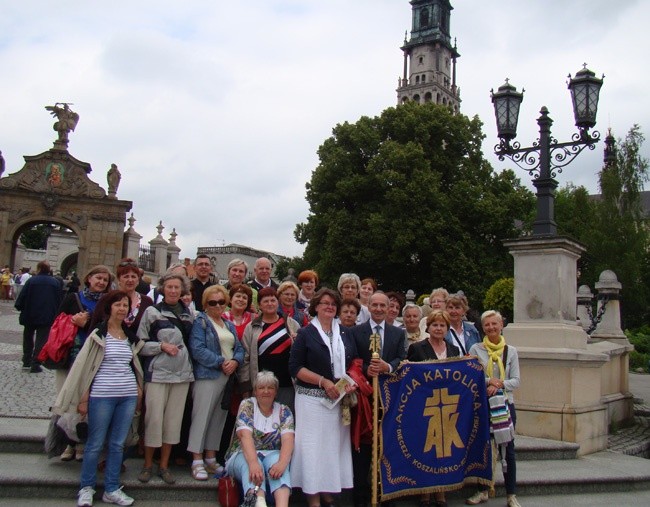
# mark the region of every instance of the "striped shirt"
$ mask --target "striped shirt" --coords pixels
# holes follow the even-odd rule
[[[90,393],[90,397],[118,397],[137,396],[138,392],[136,378],[131,363],[133,356],[129,341],[117,339],[107,333],[104,358],[94,378]]]

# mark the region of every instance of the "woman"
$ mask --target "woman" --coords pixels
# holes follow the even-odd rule
[[[341,299],[346,299],[350,298],[354,299],[358,299],[361,286],[361,282],[357,274],[351,273],[345,273],[340,276],[337,286]],[[369,320],[370,314],[367,307],[362,306],[356,322],[357,324],[361,324]]]
[[[231,286],[229,293],[230,303],[230,310],[226,311],[221,315],[223,319],[231,321],[234,325],[239,339],[241,340],[246,326],[257,316],[252,310],[252,304],[253,294],[251,288],[244,284]]]
[[[266,507],[265,492],[268,485],[278,507],[288,507],[291,490],[290,463],[294,447],[294,420],[290,409],[286,406],[274,401],[280,384],[274,374],[268,371],[261,371],[255,376],[253,396],[242,401],[240,406],[236,423],[236,436],[227,457],[226,470],[228,474],[241,482],[244,492],[249,493],[258,487],[256,507]]]
[[[256,378],[258,371],[265,370],[273,372],[278,379],[279,385],[277,397],[278,401],[293,410],[295,394],[291,377],[287,366],[293,341],[300,326],[295,320],[278,315],[278,301],[275,289],[267,287],[258,291],[258,302],[261,314],[250,323],[245,330],[242,341],[245,351],[244,361],[238,371],[240,387],[244,397],[248,397],[252,390],[252,381]]]
[[[189,276],[187,268],[185,264],[181,263],[174,263],[169,266],[165,272],[164,276],[170,274],[178,274],[187,277]],[[158,287],[156,286],[149,291],[147,295],[156,304],[160,303],[163,299],[163,295],[160,291]],[[188,284],[188,286],[188,292],[190,289]]]
[[[299,330],[291,352],[289,367],[292,376],[296,378],[296,446],[293,463],[293,486],[301,488],[307,498],[309,507],[333,504],[332,494],[353,486],[350,426],[342,423],[341,403],[330,409],[321,403],[322,399],[336,400],[340,394],[335,384],[346,372],[357,353],[355,343],[347,328],[340,326],[336,318],[340,305],[339,294],[326,288],[317,292],[310,304],[309,313],[313,318],[308,326]],[[346,392],[353,392],[356,386],[347,386]]]
[[[65,313],[72,316],[71,322],[79,328],[69,357],[68,367],[55,371],[55,385],[57,394],[65,382],[69,369],[85,342],[87,336],[92,329],[91,324],[92,316],[101,298],[109,290],[113,280],[113,275],[107,266],[97,265],[90,270],[84,278],[84,288],[77,293],[68,293],[63,300],[57,313]],[[74,459],[80,462],[83,458],[83,444],[78,443],[73,445],[68,445],[59,458],[63,461],[70,461]],[[98,319],[97,323],[102,322]]]
[[[189,291],[189,282],[186,277],[180,274],[169,273],[161,277],[158,282],[158,288],[163,297],[162,303],[148,307],[142,318],[137,335],[146,342],[139,354],[144,358],[145,382],[145,440],[144,465],[138,477],[139,482],[147,482],[151,479],[154,450],[161,447],[158,475],[168,484],[173,484],[175,480],[169,469],[169,460],[173,444],[179,443],[184,409],[190,383],[194,380],[192,366],[188,350],[189,337],[192,327],[192,318],[187,307],[179,300],[184,289]]]
[[[404,306],[405,300],[404,296],[397,292],[387,292],[386,295],[389,299],[389,305],[386,317],[386,321],[387,323],[396,327],[403,327],[403,323],[399,319],[402,307]]]
[[[207,480],[209,475],[214,475],[217,470],[216,452],[219,448],[227,413],[221,406],[227,382],[243,362],[244,350],[237,336],[234,324],[222,318],[222,314],[229,301],[229,297],[225,288],[219,285],[212,285],[204,290],[202,300],[204,311],[199,313],[194,321],[190,338],[190,350],[194,365],[193,404],[188,450],[194,456],[190,471],[194,480]],[[202,457],[205,450],[205,463]]]
[[[411,344],[415,343],[427,338],[428,336],[427,332],[422,332],[419,324],[422,318],[422,311],[420,307],[412,303],[407,303],[402,312],[404,325],[406,336],[405,344],[407,351]]]
[[[319,278],[317,273],[312,270],[305,270],[300,273],[298,277],[298,285],[300,288],[298,299],[298,304],[301,309],[306,310],[308,309],[310,301],[314,294],[319,283]]]
[[[136,333],[145,310],[154,303],[151,298],[136,291],[136,288],[140,282],[141,278],[141,271],[135,260],[128,258],[123,258],[117,266],[116,273],[117,288],[127,294],[131,303],[129,313],[125,319],[124,323],[130,330]],[[97,305],[93,313],[91,321],[91,329],[98,323],[103,321],[107,316],[104,312],[104,306],[99,299],[101,303]]]
[[[298,306],[297,301],[299,293],[298,285],[290,281],[285,281],[280,284],[277,290],[277,295],[280,303],[278,313],[283,317],[291,317],[302,327],[303,327],[309,324],[309,316]]]
[[[356,325],[356,321],[361,310],[361,305],[358,299],[347,298],[342,300],[341,304],[341,308],[339,314],[339,320],[341,325],[347,327],[352,327]]]
[[[468,301],[464,294],[458,293],[449,295],[446,304],[446,308],[451,320],[451,325],[448,333],[446,337],[447,341],[457,346],[463,355],[467,355],[473,345],[480,342],[480,336],[475,326],[471,323],[465,320],[465,316],[468,309]]]
[[[104,311],[108,318],[93,331],[85,342],[74,363],[52,409],[57,415],[76,411],[88,419],[88,437],[85,447],[78,497],[78,506],[92,506],[96,486],[98,458],[106,443],[107,447],[103,501],[120,505],[131,505],[135,501],[123,492],[120,486],[120,472],[125,442],[142,395],[143,373],[137,354],[144,344],[123,322],[130,311],[130,299],[125,291],[111,291],[103,300]]]
[[[375,280],[371,278],[366,278],[361,280],[361,284],[359,294],[360,304],[367,308],[369,304],[370,296],[379,288]]]
[[[407,361],[417,362],[433,360],[440,360],[459,356],[459,349],[445,341],[445,337],[449,329],[450,323],[450,319],[449,315],[446,311],[438,310],[433,310],[427,318],[427,330],[429,337],[425,339],[410,345],[407,353]],[[434,494],[435,505],[438,507],[446,507],[447,505],[444,492],[439,492]],[[428,494],[420,496],[420,506],[427,507],[430,505],[430,499]]]
[[[520,374],[517,350],[512,346],[506,345],[505,340],[501,333],[503,328],[503,319],[499,311],[489,310],[483,313],[481,317],[481,324],[486,335],[481,343],[475,344],[471,347],[469,354],[477,357],[484,367],[487,392],[488,397],[495,395],[500,391],[505,394],[513,426],[516,425],[516,414],[512,392],[520,386]],[[516,497],[516,470],[515,445],[513,439],[506,446],[506,458],[507,470],[504,474],[504,478],[508,507],[521,507]],[[465,501],[469,506],[487,502],[488,498],[488,489],[476,493]]]

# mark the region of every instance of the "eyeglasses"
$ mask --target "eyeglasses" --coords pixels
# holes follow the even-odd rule
[[[211,300],[207,302],[208,306],[214,307],[218,305],[220,306],[224,306],[226,305],[226,301],[224,300]]]
[[[336,303],[332,302],[324,302],[322,301],[318,304],[325,306],[331,307],[335,307],[337,306]]]

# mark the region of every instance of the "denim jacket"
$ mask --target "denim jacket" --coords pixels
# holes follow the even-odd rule
[[[204,312],[199,312],[195,318],[190,336],[189,346],[194,366],[194,373],[195,379],[216,379],[222,374],[221,367],[225,360],[221,352],[221,347],[217,330]],[[234,324],[227,320],[223,320],[225,325],[233,335],[235,341],[234,345],[233,358],[241,365],[244,359],[244,349],[238,338]]]

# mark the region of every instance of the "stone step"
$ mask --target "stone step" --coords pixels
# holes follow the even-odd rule
[[[552,495],[574,495],[639,491],[650,492],[650,460],[605,451],[572,460],[530,460],[517,463],[517,486],[519,496]],[[55,458],[50,460],[43,455],[28,453],[1,453],[0,458],[0,498],[75,498],[78,487],[81,464],[76,462],[62,462]],[[168,504],[181,501],[203,502],[216,501],[216,480],[201,482],[192,480],[188,468],[173,467],[172,472],[178,481],[173,485],[166,485],[156,476],[147,485],[137,482],[137,476],[142,464],[142,459],[129,459],[127,463],[127,470],[121,477],[127,493],[140,500],[160,501]],[[501,473],[497,475],[497,496],[503,498],[504,494]],[[467,495],[468,489],[450,494],[451,499],[460,499]],[[349,495],[344,495],[341,501],[342,506],[349,504]],[[294,495],[294,503],[300,503],[301,495]],[[100,473],[98,487],[100,491],[102,477]]]
[[[0,452],[11,452],[42,453],[44,437],[47,431],[49,420],[32,418],[14,418],[0,417]],[[517,459],[521,461],[528,460],[575,459],[579,448],[578,444],[567,442],[562,442],[518,435],[516,440],[517,452]]]

